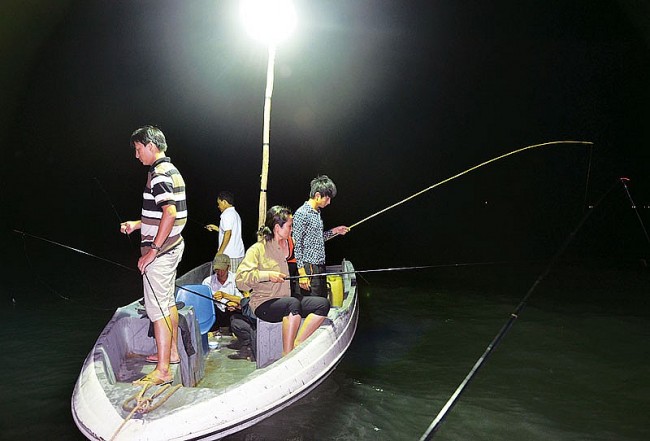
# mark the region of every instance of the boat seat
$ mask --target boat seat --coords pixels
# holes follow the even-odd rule
[[[282,322],[274,323],[268,322],[257,318],[256,336],[257,342],[256,364],[257,368],[264,368],[282,357]]]
[[[193,284],[191,285],[184,285],[179,288],[176,294],[176,302],[183,301],[186,306],[192,306],[195,311],[195,316],[199,326],[203,350],[203,354],[207,354],[209,350],[208,345],[208,333],[215,322],[216,318],[214,304],[212,300],[212,292],[210,287],[206,285]]]

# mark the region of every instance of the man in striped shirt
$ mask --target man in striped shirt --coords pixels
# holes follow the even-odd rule
[[[178,313],[174,299],[176,271],[184,250],[184,243],[181,234],[187,219],[187,210],[184,179],[165,153],[167,146],[165,136],[161,130],[152,126],[143,126],[132,133],[130,143],[135,150],[135,155],[145,166],[149,166],[148,178],[143,194],[143,202],[141,220],[121,223],[121,233],[129,234],[138,229],[141,233],[141,256],[138,262],[138,268],[143,276],[145,309],[149,318],[153,322],[157,353],[147,357],[147,362],[156,363],[155,370],[133,384],[153,384],[157,385],[171,383],[173,379],[170,370],[170,363],[175,364],[180,362],[177,343],[178,327]]]

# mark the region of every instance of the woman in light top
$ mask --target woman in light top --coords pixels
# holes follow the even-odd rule
[[[305,340],[321,325],[328,313],[330,305],[326,298],[314,296],[305,296],[300,300],[291,296],[290,281],[285,279],[289,273],[287,259],[291,254],[288,242],[291,235],[292,217],[290,209],[282,206],[273,206],[267,212],[265,225],[258,231],[260,240],[248,249],[236,272],[236,283],[239,290],[251,292],[250,306],[259,319],[274,323],[282,322],[283,354],[284,356]],[[300,327],[302,317],[306,318]]]

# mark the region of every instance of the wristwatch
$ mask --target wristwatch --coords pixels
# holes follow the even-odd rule
[[[151,247],[153,249],[157,251],[158,252],[160,252],[162,250],[161,247],[157,246],[156,244],[152,242]]]

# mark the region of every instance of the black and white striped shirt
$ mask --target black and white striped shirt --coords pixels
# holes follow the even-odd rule
[[[141,248],[143,253],[147,252],[157,234],[165,205],[172,204],[176,206],[176,217],[171,232],[161,247],[163,252],[174,247],[182,240],[181,233],[187,221],[187,207],[185,189],[185,183],[179,171],[170,161],[170,157],[162,157],[154,162],[150,168],[146,185],[143,194],[143,202],[141,216]]]

